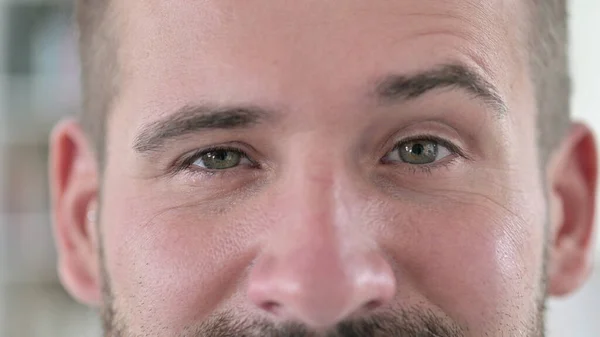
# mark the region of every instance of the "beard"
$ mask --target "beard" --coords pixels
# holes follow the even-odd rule
[[[406,309],[383,313],[360,319],[345,321],[326,331],[315,331],[301,324],[289,323],[278,323],[263,319],[238,318],[233,312],[218,313],[205,321],[193,326],[188,327],[175,334],[171,332],[165,333],[166,329],[156,328],[149,328],[139,334],[132,333],[122,315],[118,314],[114,307],[114,302],[109,293],[105,293],[105,306],[102,311],[104,337],[259,337],[459,337],[472,336],[466,328],[446,317],[429,310],[418,308]],[[529,319],[516,322],[509,330],[485,332],[484,336],[505,336],[544,337],[544,306],[545,300],[540,300],[537,310]]]
[[[117,309],[104,263],[100,263],[103,282],[103,301],[102,314],[103,336],[108,337],[296,337],[459,337],[474,336],[467,327],[462,326],[445,315],[420,307],[415,307],[398,310],[390,310],[364,318],[360,318],[341,322],[337,326],[325,331],[315,331],[304,325],[297,323],[279,323],[264,319],[242,318],[230,311],[217,313],[201,323],[187,327],[177,333],[169,332],[163,328],[149,328],[140,333],[132,333],[125,316]],[[545,337],[545,324],[544,317],[546,305],[546,269],[544,263],[543,276],[536,298],[536,304],[533,312],[525,317],[516,317],[508,311],[498,314],[512,319],[512,322],[503,322],[500,327],[474,337],[502,337],[506,336],[525,337]]]
[[[160,327],[147,329],[140,333],[132,333],[124,314],[118,311],[105,266],[102,248],[100,249],[103,303],[101,310],[103,333],[105,337],[294,337],[461,337],[474,336],[466,326],[462,326],[447,316],[421,307],[415,307],[397,310],[390,310],[367,317],[344,321],[327,331],[315,331],[302,324],[296,323],[279,323],[264,319],[242,318],[230,311],[217,313],[204,321],[185,328],[181,331],[174,333]],[[511,312],[498,312],[501,316],[511,318],[511,322],[504,321],[499,328],[489,330],[474,337],[502,337],[506,336],[525,337],[545,337],[546,285],[546,264],[544,263],[542,276],[535,300],[536,304],[529,317],[515,317]]]
[[[430,311],[412,309],[377,315],[371,317],[342,322],[335,327],[326,331],[315,331],[301,324],[287,323],[280,324],[265,320],[238,319],[230,312],[220,313],[194,327],[189,327],[175,336],[178,337],[371,337],[395,337],[461,337],[466,336],[466,331],[457,324]],[[161,332],[161,328],[154,331],[146,331],[141,335],[129,333],[126,324],[121,320],[115,320],[115,310],[103,310],[104,329],[105,337],[113,337],[164,336],[175,337]]]

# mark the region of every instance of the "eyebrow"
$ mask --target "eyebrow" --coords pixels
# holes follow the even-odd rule
[[[185,135],[205,129],[230,129],[247,128],[257,124],[272,114],[264,109],[253,107],[222,107],[216,108],[209,105],[186,105],[169,116],[145,126],[141,130],[135,140],[133,148],[140,153],[144,153],[158,150],[163,146],[165,142],[171,139],[185,136]]]
[[[159,150],[167,141],[203,130],[225,129],[240,129],[254,126],[273,116],[273,112],[259,107],[249,106],[217,107],[209,104],[201,105],[186,105],[164,118],[143,126],[134,141],[133,149],[140,153],[145,153]],[[429,92],[437,89],[457,87],[463,89],[481,99],[496,112],[498,116],[502,117],[506,114],[507,106],[495,87],[476,72],[463,65],[457,64],[450,64],[413,75],[391,75],[378,82],[375,91],[379,100],[389,103],[397,103],[418,98]]]
[[[485,79],[475,71],[466,66],[459,64],[448,64],[425,72],[419,73],[413,76],[393,75],[389,76],[380,82],[376,87],[376,95],[382,100],[386,102],[392,102],[410,100],[417,98],[432,90],[455,87],[465,90],[476,97],[482,100],[495,111],[498,117],[504,117],[508,110],[507,105],[495,86]]]

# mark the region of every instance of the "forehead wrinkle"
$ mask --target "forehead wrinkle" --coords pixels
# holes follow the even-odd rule
[[[389,34],[385,28],[389,23],[390,19],[384,19],[382,24],[375,20],[366,20],[359,22],[357,26],[362,27],[364,24],[369,32],[373,26],[374,34],[386,34],[382,36],[383,40],[395,44],[402,44],[403,36],[408,39],[413,39],[416,37],[439,35],[440,37],[443,35],[454,37],[458,42],[448,43],[448,47],[456,50],[453,54],[459,54],[458,58],[464,57],[471,64],[482,70],[481,73],[491,82],[498,86],[503,95],[508,92],[510,84],[504,81],[508,67],[494,60],[501,58],[506,52],[497,48],[496,43],[501,40],[500,33],[501,31],[488,28],[491,25],[498,26],[496,18],[501,16],[500,6],[496,6],[494,2],[479,3],[476,1],[468,1],[460,2],[453,8],[444,10],[442,5],[440,9],[432,8],[430,9],[436,13],[427,13],[424,7],[420,5],[421,11],[400,11],[411,6],[393,6],[389,16],[386,12],[382,12],[383,16],[392,17],[397,23],[391,22],[391,24],[396,24],[399,28],[399,34]],[[190,64],[189,73],[194,73],[198,72],[198,76],[195,76],[194,83],[202,85],[209,82],[214,69],[220,69],[215,73],[220,74],[224,73],[228,74],[237,67],[237,62],[241,62],[242,75],[246,77],[254,75],[253,73],[247,73],[248,68],[252,70],[257,69],[262,74],[280,73],[279,68],[284,67],[292,61],[283,59],[278,55],[279,50],[272,54],[265,54],[265,51],[259,46],[266,42],[276,43],[280,37],[275,35],[276,39],[272,41],[273,34],[281,34],[280,32],[269,30],[265,30],[262,37],[257,36],[258,45],[252,50],[246,50],[245,45],[250,45],[251,39],[241,39],[240,36],[247,36],[248,32],[243,30],[236,32],[240,25],[235,23],[232,27],[225,24],[232,23],[234,19],[243,24],[255,24],[260,27],[270,23],[261,22],[259,18],[252,18],[252,21],[241,21],[247,19],[236,14],[236,11],[240,11],[239,6],[234,6],[231,1],[225,1],[224,5],[211,1],[203,1],[198,5],[194,4],[194,8],[202,8],[200,6],[207,6],[208,12],[212,12],[216,13],[212,21],[202,23],[200,30],[206,30],[210,32],[206,33],[194,33],[195,30],[187,29],[188,33],[182,34],[193,38],[185,42],[189,47],[183,47],[183,52],[176,55],[171,61],[176,64],[189,63],[188,57],[183,55],[194,49],[192,45],[203,43],[199,46],[211,44],[211,41],[223,41],[224,36],[234,39],[226,45],[231,45],[225,53],[232,53],[231,57],[237,57],[231,60],[229,55],[224,55],[227,57],[210,57],[210,64],[202,65],[202,59],[207,59],[201,54],[206,52],[199,48],[194,52],[195,58],[199,61],[195,64]],[[429,17],[437,17],[439,22],[441,18],[447,18],[442,20],[444,27],[439,27],[439,23],[434,24],[438,27],[424,27],[419,30],[418,25],[411,25],[409,34],[402,33],[403,29],[401,20],[391,14],[399,14],[416,17],[420,16]],[[159,73],[152,72],[153,78],[161,77],[162,82],[166,81],[176,83],[178,90],[181,83],[183,87],[178,92],[165,92],[164,98],[170,95],[177,99],[178,95],[182,96],[195,93],[189,89],[190,85],[183,86],[185,79],[177,79],[177,71],[173,72]],[[160,49],[158,54],[168,55],[170,48],[160,43],[164,43],[178,46],[179,42],[169,42],[168,36],[165,35],[158,38],[151,44],[156,46]],[[149,63],[141,61],[147,65],[143,67],[139,61],[153,56],[149,52],[142,57],[130,58],[132,72],[135,66],[140,67],[136,72],[142,72],[143,68],[147,67]],[[363,44],[367,47],[373,46],[378,49],[381,48],[371,41],[359,39],[358,43]],[[292,84],[280,82],[274,83],[264,83],[262,81],[260,85],[278,84],[277,88],[288,88],[285,86]],[[332,83],[337,80],[344,79],[343,77],[334,74],[335,76],[323,79]],[[171,28],[163,30],[167,33],[170,32],[175,33],[180,26],[174,23]],[[374,11],[371,4],[368,5],[357,2],[360,10],[363,6],[367,10]],[[240,51],[246,53],[250,53],[251,58],[241,59],[238,56]],[[260,66],[269,64],[274,68],[257,68],[256,62],[262,62]],[[329,70],[336,71],[334,67],[327,68],[323,65],[318,65],[319,69],[329,71]],[[321,52],[317,52],[318,56],[317,60],[327,57],[327,53]],[[424,0],[424,2],[431,5],[440,3],[436,0]],[[170,21],[174,21],[175,15],[172,11],[166,18]],[[218,52],[221,53],[225,51],[221,49],[223,42],[218,42]],[[287,90],[297,92],[297,88],[295,87]],[[239,83],[245,81],[237,81],[235,88],[239,87]],[[338,25],[330,22],[327,26]],[[471,11],[461,11],[462,8],[468,9]],[[293,29],[286,25],[285,30]],[[317,38],[323,41],[324,35]],[[338,20],[350,20],[345,17]],[[293,18],[292,21],[303,20]],[[201,20],[193,19],[194,23]],[[265,58],[272,59],[272,61],[264,60]],[[302,76],[304,72],[301,72],[297,75]],[[265,12],[269,10],[268,8],[263,10]],[[177,40],[185,40],[178,37]],[[273,91],[277,94],[281,91]],[[179,5],[180,9],[185,6]],[[474,12],[474,15],[467,15]],[[192,23],[186,22],[189,26]],[[249,91],[244,88],[247,94]],[[346,45],[341,47],[346,49]],[[191,48],[187,52],[186,48]],[[262,55],[262,60],[258,56]],[[213,61],[218,61],[215,65]],[[262,94],[270,91],[266,90]],[[358,28],[349,28],[355,30]],[[339,55],[333,55],[334,58]],[[184,2],[187,4],[192,2]],[[324,49],[332,49],[328,47]],[[382,69],[374,69],[378,71]]]

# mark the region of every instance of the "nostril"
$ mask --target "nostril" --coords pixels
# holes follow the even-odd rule
[[[261,308],[265,311],[273,314],[277,314],[280,310],[281,309],[281,305],[278,303],[274,301],[265,301],[261,306]]]
[[[379,308],[383,304],[381,301],[377,300],[371,300],[364,305],[364,310],[365,308],[368,312],[369,311]]]

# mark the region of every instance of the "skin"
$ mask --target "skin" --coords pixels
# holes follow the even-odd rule
[[[102,166],[79,124],[72,119],[59,124],[52,135],[51,176],[54,217],[61,281],[77,300],[103,309],[107,336],[251,336],[326,335],[336,336],[373,335],[431,336],[543,336],[543,302],[547,295],[566,295],[580,287],[590,272],[596,180],[596,147],[589,128],[574,123],[547,163],[539,164],[534,90],[523,45],[526,19],[525,1],[356,1],[205,1],[115,0],[115,23],[119,33],[120,91],[107,122],[106,161]],[[233,128],[206,128],[168,139],[148,152],[135,145],[152,129],[190,106],[249,107],[265,110],[260,120]],[[505,109],[456,85],[432,90],[412,98],[383,98],[376,92],[390,75],[408,77],[450,64],[463,66],[491,85]],[[195,151],[222,145],[243,150],[256,165],[242,165],[210,174],[191,164],[174,170],[172,164]],[[396,144],[426,135],[436,137],[460,149],[429,165],[418,165],[390,159]],[[369,320],[376,320],[388,330],[374,329]],[[211,323],[221,319],[221,330]]]

